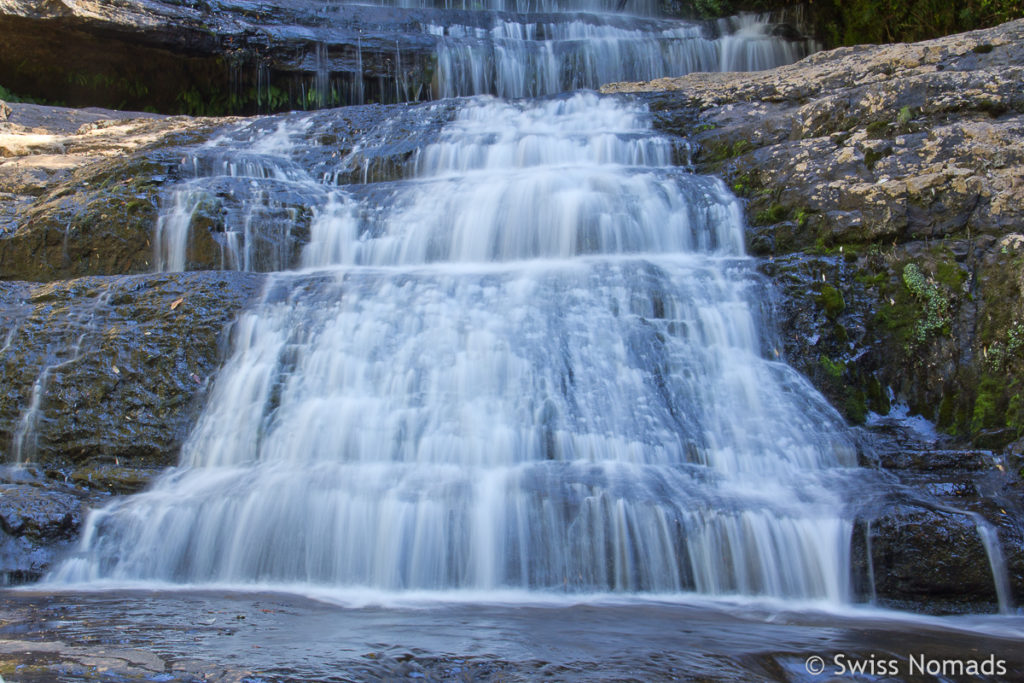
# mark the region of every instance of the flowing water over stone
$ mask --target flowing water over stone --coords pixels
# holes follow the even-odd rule
[[[583,93],[511,102],[479,93],[541,96],[606,80],[710,68],[760,68],[794,59],[785,44],[751,22],[713,39],[679,22],[584,13],[518,20],[496,13],[468,30],[455,23],[427,31],[438,39],[438,92],[474,98],[378,110],[387,116],[343,143],[332,132],[344,110],[282,116],[238,125],[183,160],[190,178],[169,193],[154,239],[158,270],[187,270],[190,239],[201,229],[216,235],[224,268],[272,271],[261,300],[233,325],[233,350],[177,467],[148,490],[90,515],[79,550],[48,577],[55,583],[110,581],[495,595],[502,591],[737,595],[848,603],[857,470],[855,440],[840,417],[806,381],[778,358],[768,287],[743,252],[742,207],[719,180],[687,173],[677,165],[686,149],[652,131],[645,111],[633,102]]]
[[[814,48],[809,41],[783,40],[771,34],[774,26],[764,17],[749,15],[721,21],[712,29],[706,25],[656,18],[656,6],[630,4],[628,14],[604,12],[610,3],[487,3],[487,9],[512,11],[443,13],[398,23],[393,36],[375,38],[375,43],[395,41],[395,52],[389,59],[394,82],[375,85],[380,100],[400,101],[490,94],[511,98],[543,96],[625,80],[644,80],[699,71],[759,70],[791,63]],[[192,179],[177,186],[167,195],[157,227],[154,260],[156,271],[190,270],[187,256],[191,231],[220,223],[221,267],[243,270],[275,271],[297,266],[297,244],[309,217],[305,207],[321,206],[328,196],[319,189],[315,174],[287,155],[291,137],[301,136],[304,131],[283,125],[271,135],[259,131],[247,140],[229,136],[211,142],[185,161],[183,173]],[[308,85],[318,107],[324,104],[325,91],[347,91],[346,102],[360,104],[366,101],[362,77],[347,85],[331,81],[343,69],[363,70],[361,43],[358,38],[354,65],[333,64],[328,48],[320,43],[311,59],[315,62],[316,82]],[[402,44],[416,45],[427,40],[432,57],[415,77],[402,68]],[[450,6],[446,3],[412,3],[416,6]],[[407,48],[406,64],[419,58]],[[298,230],[282,231],[281,225],[295,226]],[[318,169],[330,177],[330,169]]]
[[[806,53],[806,44],[778,40],[770,35],[771,26],[751,15],[733,25],[723,24],[721,36],[709,37],[703,26],[600,15],[535,21],[497,19],[491,27],[427,26],[428,32],[441,38],[437,48],[436,90],[443,97],[489,93],[515,98],[542,95],[583,88],[594,88],[608,82],[645,80],[697,71],[734,71],[759,70],[793,62]]]
[[[81,553],[56,572],[59,580],[151,579],[187,582],[305,584],[386,589],[531,589],[729,593],[846,600],[850,529],[839,484],[854,461],[853,446],[838,415],[792,369],[774,359],[765,287],[743,253],[741,209],[719,180],[690,175],[671,165],[672,145],[650,131],[644,112],[628,103],[584,93],[548,101],[512,103],[486,98],[466,101],[438,135],[409,160],[406,179],[380,183],[376,192],[318,185],[325,198],[313,217],[300,271],[275,274],[260,302],[234,326],[234,351],[177,469],[150,491],[115,504],[90,518]],[[299,118],[256,144],[280,157],[272,182],[312,183],[290,165],[288,138],[310,127]]]

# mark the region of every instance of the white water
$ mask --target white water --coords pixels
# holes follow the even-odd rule
[[[547,95],[625,80],[644,80],[699,71],[760,70],[794,62],[805,54],[809,46],[772,37],[766,16],[746,15],[719,23],[719,37],[708,37],[706,28],[693,23],[598,12],[543,15],[542,19],[526,15],[495,15],[486,28],[454,24],[419,26],[436,41],[436,63],[431,91],[434,98],[491,94],[511,99]],[[287,231],[296,221],[295,187],[301,196],[297,203],[320,207],[330,198],[313,183],[306,170],[289,158],[293,138],[305,132],[282,124],[276,132],[242,146],[223,140],[212,141],[184,162],[186,179],[173,187],[165,197],[154,240],[154,270],[176,272],[200,267],[190,260],[197,232],[213,230],[220,247],[220,268],[273,271],[293,267],[296,237]],[[562,177],[556,162],[537,175],[534,168],[516,183],[522,195],[516,200],[520,211],[544,212],[548,208],[535,203],[534,185],[560,181],[567,188],[579,179]],[[493,9],[599,11],[610,3],[588,2],[571,4],[520,2],[486,6]],[[631,179],[636,191],[613,211],[643,212],[654,195],[645,176]],[[326,51],[322,44],[316,54],[316,91],[321,95],[329,90]],[[505,240],[536,240],[538,236],[520,235],[505,229],[510,217],[487,221],[487,229]],[[340,255],[310,250],[305,263],[331,263]],[[401,102],[405,89],[399,66],[394,85],[396,99]],[[450,133],[457,149],[459,133],[473,134],[471,122]],[[684,220],[687,209],[656,207]],[[433,187],[424,187],[422,193],[445,192],[441,177]],[[650,249],[674,250],[680,245],[647,243]],[[469,248],[464,230],[451,237]],[[629,4],[630,13],[644,13],[642,4]],[[666,240],[678,238],[675,229],[661,232]],[[237,208],[224,209],[222,199],[229,196]],[[517,153],[498,145],[488,153]],[[401,46],[396,42],[395,63],[401,63]],[[522,254],[506,251],[504,258],[519,258]],[[662,149],[656,163],[665,164],[666,158]],[[425,176],[437,175],[434,170],[423,167]],[[501,129],[497,135],[511,134],[512,129]],[[595,154],[601,154],[600,144],[594,143]],[[562,147],[576,143],[563,139]],[[646,158],[629,162],[647,164]],[[605,182],[595,176],[589,183]],[[389,213],[385,220],[400,220]],[[379,263],[389,263],[390,254]],[[656,182],[676,183],[664,178]]]
[[[346,187],[334,188],[313,221],[311,241],[301,257],[308,270],[272,276],[261,302],[241,317],[233,330],[234,350],[177,468],[148,490],[89,516],[80,552],[51,575],[51,581],[133,580],[408,590],[684,591],[846,601],[851,520],[844,516],[841,479],[855,458],[841,419],[797,373],[769,356],[764,285],[743,253],[740,206],[718,180],[685,174],[670,166],[670,145],[651,131],[643,111],[621,101],[585,93],[554,101],[511,104],[488,98],[465,101],[457,117],[409,163],[413,179],[391,184],[389,200],[368,206]],[[271,144],[288,160],[287,134]]]
[[[791,63],[808,53],[806,44],[783,41],[771,35],[765,19],[750,15],[737,20],[735,25],[723,25],[723,35],[709,38],[701,25],[673,21],[639,22],[606,15],[584,15],[561,21],[497,20],[491,28],[460,26],[429,26],[427,31],[438,36],[436,86],[437,94],[446,97],[490,93],[509,98],[532,97],[583,88],[595,88],[610,82],[648,80],[700,71],[740,71],[761,70]]]
[[[369,4],[415,8],[430,7],[449,9],[497,11],[523,13],[576,12],[584,11],[601,12],[618,11],[620,0],[376,0],[366,0],[360,4]],[[628,0],[622,10],[627,14],[652,16],[660,13],[660,0]]]

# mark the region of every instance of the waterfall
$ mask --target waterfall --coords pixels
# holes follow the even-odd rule
[[[702,24],[603,12],[616,2],[553,2],[524,1],[487,3],[489,9],[556,12],[552,14],[485,14],[476,26],[430,23],[409,29],[414,40],[436,40],[431,95],[444,98],[488,94],[511,98],[543,96],[625,80],[644,80],[701,71],[765,69],[796,61],[814,47],[773,37],[766,16],[746,15],[720,23],[713,38]],[[287,157],[288,141],[304,131],[283,126],[257,140],[216,139],[184,160],[183,180],[167,190],[156,229],[154,262],[157,272],[194,269],[189,254],[196,225],[211,232],[221,251],[220,267],[245,270],[276,271],[296,265],[298,238],[294,232],[282,234],[281,226],[295,226],[298,207],[322,207],[328,196],[310,189],[308,171]],[[316,79],[311,83],[320,104],[332,100],[328,48],[318,43],[315,54]],[[395,42],[393,96],[400,102],[416,88],[405,80],[401,43]],[[353,82],[352,101],[364,102],[362,45],[357,38],[355,55],[357,76]],[[648,13],[639,2],[629,4],[632,14],[656,14],[653,6]],[[449,6],[453,3],[413,3],[417,6]]]
[[[613,12],[624,11],[629,14],[652,16],[660,14],[661,8],[659,0],[629,0],[620,7],[620,0],[366,0],[364,4],[376,4],[412,8],[433,8],[526,13],[588,12]]]
[[[489,93],[509,98],[532,97],[583,88],[596,88],[608,82],[648,80],[700,71],[737,71],[762,70],[794,62],[811,49],[805,43],[782,41],[770,34],[766,18],[751,16],[728,26],[719,37],[708,37],[701,25],[663,20],[643,20],[604,15],[582,15],[539,21],[498,18],[491,28],[429,25],[427,31],[438,37],[436,79],[443,97]]]
[[[719,180],[687,173],[671,165],[672,143],[651,130],[646,111],[629,101],[579,93],[545,101],[462,100],[454,117],[409,160],[404,175],[369,193],[281,171],[286,182],[326,195],[317,206],[299,269],[271,275],[262,297],[232,328],[233,350],[176,467],[144,493],[119,500],[89,516],[79,552],[54,571],[51,581],[125,580],[437,590],[681,591],[847,600],[851,519],[844,514],[841,480],[856,459],[842,419],[796,372],[775,358],[767,286],[743,252],[741,207]],[[279,159],[278,169],[296,168],[294,141],[315,115],[307,113],[250,144]],[[250,173],[276,183],[281,172]]]

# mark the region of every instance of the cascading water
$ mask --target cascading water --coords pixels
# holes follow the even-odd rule
[[[656,13],[656,7],[631,2],[628,15],[607,12],[615,2],[488,2],[486,9],[545,12],[549,14],[460,13],[459,20],[482,15],[476,24],[416,24],[403,39],[436,41],[431,92],[436,97],[490,94],[514,98],[547,95],[624,80],[643,80],[698,71],[758,70],[790,63],[805,55],[811,46],[771,36],[768,18],[748,15],[719,23],[714,38],[699,24],[636,16]],[[210,142],[185,161],[182,173],[189,179],[173,187],[164,199],[164,209],[157,227],[154,258],[155,271],[189,270],[190,235],[195,224],[223,223],[218,236],[221,267],[244,270],[276,271],[297,265],[295,234],[281,234],[281,225],[294,225],[302,207],[322,206],[327,197],[311,179],[308,171],[287,156],[289,136],[299,132],[282,126],[272,133],[253,140],[218,139]],[[332,87],[327,47],[319,44],[315,56],[316,81],[309,86],[322,98]],[[395,42],[395,82],[384,91],[394,90],[395,101],[403,101],[408,84],[400,67],[402,48]],[[409,2],[407,6],[450,7],[451,3]],[[357,71],[362,72],[362,47],[356,49]]]
[[[719,180],[685,173],[671,165],[671,144],[651,131],[643,111],[623,101],[584,93],[540,103],[466,100],[453,120],[409,162],[406,179],[390,181],[377,193],[305,181],[327,195],[314,217],[301,271],[273,274],[260,303],[244,314],[233,329],[234,349],[177,467],[148,491],[91,514],[80,551],[50,577],[60,582],[111,579],[446,590],[694,591],[845,600],[851,527],[839,489],[855,455],[841,419],[795,371],[772,358],[765,286],[743,251],[741,208]]]
[[[373,4],[411,8],[433,8],[471,10],[478,9],[494,11],[523,13],[591,11],[596,12],[616,12],[625,11],[631,14],[652,16],[661,13],[661,3],[657,0],[627,0],[626,4],[618,0],[366,0],[364,4]]]
[[[509,98],[549,95],[568,90],[597,87],[608,82],[648,80],[665,76],[675,76],[697,71],[735,71],[760,70],[794,62],[808,52],[805,43],[778,40],[769,33],[770,26],[764,19],[752,15],[723,26],[722,36],[708,37],[700,25],[661,20],[644,20],[604,15],[577,15],[568,19],[551,17],[544,20],[496,19],[491,27],[428,26],[428,32],[438,37],[436,87],[442,97],[490,93]]]

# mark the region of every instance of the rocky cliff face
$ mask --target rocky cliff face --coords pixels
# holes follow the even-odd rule
[[[976,510],[998,526],[1011,547],[1020,548],[1020,483],[1000,472],[1019,469],[1024,431],[1024,90],[1024,19],[995,28],[914,44],[845,48],[817,54],[791,66],[756,74],[693,74],[683,78],[605,86],[604,93],[632,93],[649,103],[657,126],[691,141],[691,163],[700,171],[721,174],[746,203],[750,251],[762,257],[762,271],[776,283],[785,358],[814,381],[852,421],[885,429],[884,415],[901,405],[939,426],[939,433],[898,443],[882,440],[863,460],[887,468],[916,490],[927,489],[955,508]],[[870,546],[878,596],[896,603],[944,592],[935,586],[949,584],[949,595],[992,593],[991,580],[968,577],[967,547],[979,543],[970,518],[890,500],[863,526],[855,561],[867,568]],[[1017,587],[1022,585],[1021,561],[1016,550],[1010,564]],[[969,444],[986,451],[944,451],[951,446]],[[961,549],[960,560],[940,547]],[[928,574],[957,578],[934,582]]]
[[[688,136],[694,146],[692,160],[698,170],[721,173],[747,202],[751,252],[765,257],[763,270],[781,285],[787,359],[811,377],[856,422],[863,422],[869,410],[886,414],[893,396],[946,431],[984,446],[1002,447],[1024,434],[1024,234],[1024,90],[1024,20],[995,28],[917,44],[838,49],[765,74],[696,74],[679,79],[606,86],[605,92],[636,92],[650,103],[659,127]]]

